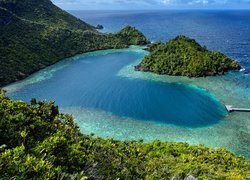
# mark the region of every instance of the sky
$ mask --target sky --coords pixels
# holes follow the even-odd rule
[[[125,9],[123,10],[143,9],[141,10],[148,9],[250,9],[250,0],[52,0],[53,3],[66,10],[120,10]]]

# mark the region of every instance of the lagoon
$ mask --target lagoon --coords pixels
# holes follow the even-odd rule
[[[192,128],[208,126],[218,123],[226,114],[225,108],[217,99],[210,95],[207,91],[182,84],[172,83],[157,82],[150,80],[145,80],[122,77],[118,75],[122,68],[143,58],[146,52],[139,49],[133,48],[123,51],[102,51],[94,53],[89,53],[89,55],[78,56],[77,61],[73,58],[66,60],[40,72],[28,79],[43,79],[40,77],[45,77],[44,80],[29,84],[23,81],[24,85],[21,89],[8,94],[14,99],[21,99],[27,102],[32,98],[36,98],[40,100],[55,100],[58,105],[62,108],[74,107],[98,110],[108,112],[120,117],[133,118],[137,120],[154,122]],[[50,76],[45,75],[50,73]]]
[[[105,137],[110,137],[121,140],[135,140],[142,139],[147,142],[157,139],[164,141],[186,142],[192,144],[204,144],[209,147],[223,147],[245,157],[250,158],[250,113],[236,113],[228,114],[224,108],[224,104],[230,104],[239,107],[250,108],[250,75],[239,72],[232,72],[220,77],[194,78],[161,76],[150,73],[135,72],[133,66],[139,63],[146,52],[136,47],[129,48],[131,49],[99,51],[76,56],[62,61],[35,74],[24,80],[6,87],[11,98],[29,101],[31,97],[49,100],[54,99],[63,112],[72,114],[83,133],[94,133],[98,136]],[[246,70],[250,71],[250,20],[250,11],[176,11],[132,11],[128,12],[108,11],[71,11],[74,15],[94,25],[103,24],[105,32],[113,32],[121,29],[124,25],[129,24],[137,27],[152,41],[160,40],[166,41],[180,34],[195,38],[200,44],[205,45],[212,50],[218,50],[239,61]]]
[[[135,140],[142,139],[146,141],[151,141],[157,139],[165,141],[174,141],[187,142],[193,144],[204,144],[211,147],[225,147],[239,154],[248,155],[244,150],[245,144],[241,148],[239,145],[243,139],[238,139],[235,133],[238,129],[234,121],[228,121],[227,118],[230,117],[227,113],[223,103],[212,93],[191,83],[183,82],[177,77],[161,76],[150,73],[136,72],[133,67],[148,53],[140,47],[130,47],[132,48],[121,50],[110,50],[93,52],[84,54],[69,58],[36,73],[24,80],[5,87],[10,97],[14,99],[19,99],[29,102],[31,98],[36,98],[40,100],[55,100],[62,112],[72,114],[83,133],[94,133],[98,136],[105,137],[109,137],[122,140]],[[202,79],[206,82],[208,78],[197,78]],[[181,77],[183,81],[190,79]],[[232,141],[237,140],[233,144]]]

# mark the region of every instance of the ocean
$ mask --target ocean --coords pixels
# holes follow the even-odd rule
[[[138,64],[147,53],[140,47],[132,47],[122,50],[107,50],[88,53],[69,58],[36,73],[24,80],[5,87],[10,97],[14,99],[20,99],[28,102],[32,98],[43,100],[55,100],[62,112],[69,113],[73,115],[78,125],[83,133],[94,133],[98,136],[106,138],[107,137],[122,140],[135,140],[142,139],[147,142],[155,140],[185,142],[192,144],[204,144],[210,147],[223,147],[245,157],[250,158],[250,113],[228,113],[223,105],[229,104],[238,107],[250,108],[250,77],[247,73],[250,69],[250,11],[193,11],[168,10],[164,11],[69,11],[74,15],[93,25],[100,24],[104,26],[103,33],[116,32],[126,25],[132,25],[139,29],[152,41],[167,41],[178,35],[184,35],[194,38],[201,44],[212,50],[218,50],[238,61],[245,68],[245,72],[229,72],[225,76],[201,78],[172,77],[134,71],[134,65]]]

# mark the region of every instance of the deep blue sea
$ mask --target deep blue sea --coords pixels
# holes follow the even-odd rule
[[[116,32],[126,25],[130,25],[134,26],[140,30],[152,41],[160,40],[165,42],[179,35],[185,35],[194,38],[200,43],[205,45],[210,49],[215,50],[219,50],[236,59],[241,62],[242,65],[250,70],[250,10],[231,11],[207,10],[198,11],[186,10],[187,11],[179,10],[162,10],[158,11],[70,11],[70,13],[93,25],[101,24],[105,27],[104,32]]]
[[[240,62],[245,69],[245,73],[241,72],[231,72],[222,77],[192,78],[164,76],[156,75],[151,73],[135,72],[133,67],[148,53],[140,47],[132,47],[128,49],[99,51],[84,54],[69,58],[36,73],[25,80],[15,83],[5,88],[11,98],[24,100],[28,102],[32,97],[43,100],[55,100],[63,112],[72,114],[83,133],[94,133],[98,136],[124,140],[141,139],[148,141],[154,140],[187,142],[191,144],[204,144],[210,147],[224,147],[236,153],[250,158],[250,113],[236,113],[228,114],[223,105],[228,104],[240,107],[250,108],[250,77],[247,73],[250,69],[250,11],[172,11],[71,11],[72,14],[93,25],[102,24],[105,28],[101,31],[106,33],[115,32],[128,24],[134,26],[140,30],[152,41],[160,40],[165,42],[178,35],[185,35],[194,38],[200,43],[213,50],[219,50]]]

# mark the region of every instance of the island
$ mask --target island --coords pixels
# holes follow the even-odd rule
[[[161,42],[156,42],[149,45],[148,50],[151,53],[143,59],[139,65],[135,66],[135,70],[140,71],[146,71],[153,72],[159,74],[163,74],[177,76],[200,77],[207,76],[224,75],[225,72],[232,70],[240,70],[241,68],[240,64],[236,61],[221,53],[217,51],[211,51],[197,43],[195,40],[185,36],[178,36],[165,44]]]
[[[149,40],[139,31],[135,27],[127,26],[117,33],[102,33],[96,30],[96,27],[86,23],[54,5],[50,0],[30,0],[20,1],[6,0],[0,2],[0,71],[0,87],[27,77],[31,74],[39,70],[55,63],[67,57],[73,56],[77,54],[98,50],[111,49],[126,48],[132,45],[144,45],[149,43]]]

